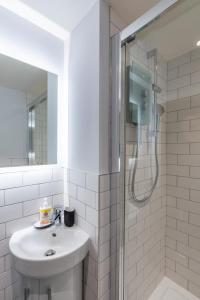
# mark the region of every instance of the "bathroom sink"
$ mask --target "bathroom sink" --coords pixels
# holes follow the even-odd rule
[[[71,227],[57,226],[53,226],[47,229],[41,229],[39,230],[31,227],[15,232],[11,237],[9,245],[10,250],[13,255],[15,268],[18,272],[26,276],[40,279],[50,277],[68,270],[79,264],[84,258],[86,256],[89,249],[89,235],[76,226]]]

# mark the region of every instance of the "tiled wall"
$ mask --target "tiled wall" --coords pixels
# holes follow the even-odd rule
[[[148,205],[143,208],[135,208],[131,201],[126,199],[126,213],[125,260],[125,281],[126,297],[130,299],[146,299],[159,280],[164,274],[196,295],[200,298],[200,49],[195,50],[168,62],[166,71],[166,64],[159,65],[158,85],[165,89],[167,84],[167,96],[159,97],[159,102],[164,104],[166,112],[162,118],[162,131],[159,139],[162,145],[160,160],[162,179],[158,181],[157,190],[161,187],[161,197],[153,197]],[[111,250],[111,257],[112,299],[118,299],[116,295],[118,288],[118,256],[119,244],[116,245],[119,234],[119,227],[111,226]],[[144,46],[135,51],[137,61],[143,63],[148,47]],[[125,146],[127,159],[131,158],[133,144],[129,143]],[[162,249],[162,254],[159,258],[159,241]],[[118,195],[121,202],[124,197],[123,193]],[[121,120],[121,131],[125,121]],[[120,184],[124,184],[123,175]],[[158,227],[162,228],[159,235]],[[124,164],[121,160],[121,169]],[[167,183],[167,192],[164,184]],[[167,127],[167,137],[166,132],[165,127]],[[167,119],[167,126],[165,125]]]
[[[169,101],[167,104],[167,200],[167,218],[166,241],[166,272],[167,276],[174,280],[199,297],[200,297],[200,50],[195,50],[168,63],[168,85]]]
[[[68,170],[68,177],[67,181],[69,202],[70,206],[73,206],[76,210],[76,223],[90,235],[90,248],[89,255],[85,262],[85,299],[89,300],[93,300],[97,299],[102,300],[110,300],[110,295],[111,283],[110,276],[111,256],[110,258],[111,248],[110,240],[111,234],[111,226],[113,226],[117,219],[116,212],[116,208],[117,192],[119,184],[118,179],[118,173],[113,174],[99,175],[91,173],[74,170]],[[115,193],[116,197],[110,202],[111,197],[111,189],[113,196]]]
[[[125,278],[125,299],[131,300],[134,299],[147,299],[159,282],[163,276],[165,271],[165,236],[166,202],[166,131],[165,114],[161,119],[158,142],[159,176],[157,185],[150,200],[143,206],[139,206],[134,203],[128,189],[129,181],[129,172],[133,158],[134,149],[137,138],[137,127],[126,123],[125,147],[126,167],[125,165],[126,176],[125,183],[126,187],[125,194],[125,266],[124,274]],[[155,175],[155,164],[154,151],[151,151],[151,160],[148,151],[148,143],[146,133],[143,137],[143,144],[140,148],[139,163],[139,167],[136,174],[136,181],[137,195],[144,193],[144,189],[150,179],[152,186],[152,179]],[[128,49],[130,57],[130,66],[134,60],[153,74],[154,66],[153,59],[147,59],[147,51],[151,49],[146,42],[138,41]],[[162,93],[158,95],[158,102],[165,106],[166,96],[166,87],[167,65],[159,55],[158,60],[158,84],[162,89]],[[143,127],[143,133],[145,133],[145,128]],[[151,142],[153,146],[154,137]]]
[[[149,295],[156,286],[164,274],[168,276],[195,294],[200,295],[200,267],[199,202],[200,190],[199,185],[200,137],[200,96],[197,96],[200,92],[199,53],[196,51],[168,63],[168,101],[166,109],[166,88],[167,74],[166,63],[159,58],[159,68],[158,84],[163,90],[157,101],[163,104],[167,112],[162,116],[158,143],[160,171],[158,184],[149,203],[143,207],[138,207],[132,203],[126,188],[125,219],[125,281],[126,299],[147,299]],[[68,192],[70,205],[75,207],[77,214],[76,223],[88,232],[91,238],[90,252],[85,264],[85,291],[87,300],[104,299],[117,299],[115,286],[117,282],[118,271],[117,267],[118,247],[117,235],[119,216],[119,198],[121,199],[119,188],[119,174],[98,175],[74,170],[68,170]],[[127,126],[127,140],[125,141],[127,162],[132,157],[133,149],[136,139],[136,133],[133,127]],[[146,48],[140,44],[137,59],[141,62],[146,56]],[[166,147],[166,115],[167,117],[167,143]],[[167,159],[167,182],[166,179],[166,157]],[[166,209],[166,193],[167,195],[167,212]]]
[[[164,106],[165,112],[161,119],[161,126],[159,136],[159,163],[160,167],[159,180],[155,191],[149,203],[144,207],[136,207],[128,197],[127,180],[126,184],[125,223],[125,299],[147,299],[150,294],[164,274],[196,295],[200,297],[200,199],[200,69],[200,50],[195,50],[172,61],[167,64],[159,58],[158,73],[158,85],[163,89],[162,94],[158,96],[158,102]],[[117,240],[119,233],[116,221],[111,224],[111,299],[117,299],[115,286],[118,285],[118,247]],[[133,149],[137,135],[133,126],[127,125],[126,130],[125,152],[126,150],[126,171],[128,171],[129,161],[132,157]],[[147,48],[141,42],[135,52],[135,59],[144,65]],[[116,203],[123,200],[123,195],[118,193],[118,197],[114,197]],[[140,180],[145,180],[140,173]],[[121,125],[121,131],[124,123],[123,119]],[[165,94],[167,84],[167,96]],[[120,165],[123,169],[123,161]],[[112,192],[111,194],[111,205],[112,203]]]
[[[71,169],[72,170],[68,170],[67,183],[69,205],[75,208],[76,212],[76,223],[84,230],[89,234],[90,238],[90,244],[89,255],[86,260],[85,265],[85,298],[89,300],[97,299],[98,293],[98,237],[98,230],[99,218],[98,213],[99,181],[99,177],[95,174],[93,174]]]
[[[15,168],[3,173],[2,168],[0,171],[0,300],[13,300],[17,299],[21,300],[22,298],[20,285],[18,283],[21,276],[14,271],[8,245],[10,237],[15,231],[31,225],[38,219],[38,212],[42,198],[46,196],[53,205],[59,204],[63,204],[63,169],[59,167],[54,167],[50,166],[48,167],[38,167],[32,168],[30,167],[22,169],[19,171]]]

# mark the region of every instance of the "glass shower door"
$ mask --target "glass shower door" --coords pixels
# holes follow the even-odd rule
[[[120,144],[123,145],[124,165],[122,161],[122,176],[124,180],[124,242],[123,253],[121,259],[121,267],[123,264],[123,278],[121,278],[121,284],[123,280],[123,290],[121,287],[121,292],[125,300],[141,300],[146,299],[164,273],[164,225],[162,219],[162,214],[163,210],[162,199],[161,182],[156,180],[157,175],[156,162],[156,151],[158,151],[158,161],[160,158],[160,132],[157,132],[156,109],[156,103],[158,99],[157,82],[157,51],[151,48],[145,40],[136,37],[133,41],[124,45],[122,51],[123,58],[122,56],[122,70],[124,74],[124,80],[122,80],[122,92],[124,87],[122,106],[122,112],[121,125],[124,129],[124,133]],[[154,146],[158,143],[158,149]]]

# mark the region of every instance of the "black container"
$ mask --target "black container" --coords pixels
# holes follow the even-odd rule
[[[67,227],[72,227],[74,225],[75,215],[75,211],[74,209],[69,207],[65,207],[64,212],[64,222]]]

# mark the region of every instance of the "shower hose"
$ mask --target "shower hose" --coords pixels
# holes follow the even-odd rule
[[[140,199],[136,196],[135,189],[135,182],[138,163],[139,144],[138,142],[136,145],[135,159],[132,173],[130,169],[129,174],[129,185],[128,183],[129,189],[129,193],[133,201],[139,204],[145,204],[150,198],[151,197],[156,185],[158,180],[159,171],[158,154],[157,145],[157,141],[158,129],[157,131],[156,129],[154,138],[155,154],[156,172],[152,186],[148,193],[146,192],[147,195]],[[133,153],[134,155],[134,151],[133,149]]]

